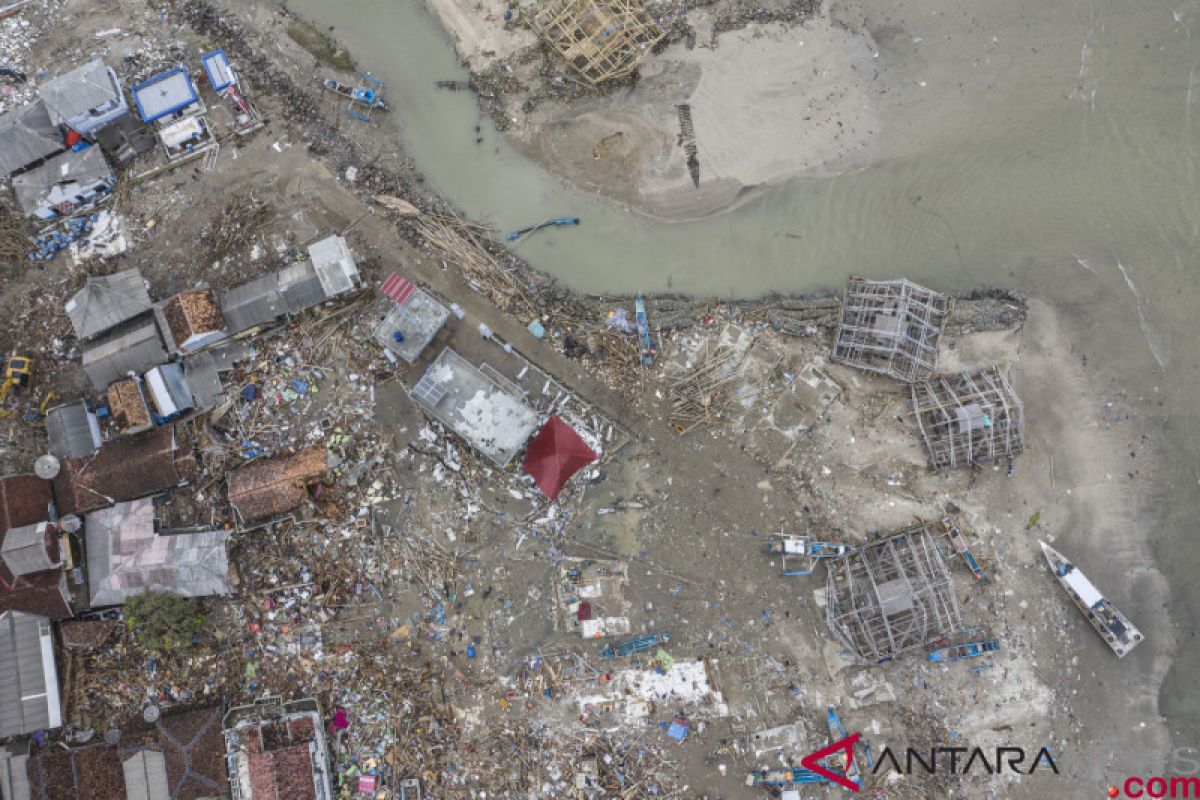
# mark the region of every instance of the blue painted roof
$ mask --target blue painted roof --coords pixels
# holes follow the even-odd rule
[[[214,92],[220,92],[234,83],[234,78],[227,55],[223,49],[218,49],[207,54],[201,56],[201,61],[205,70],[209,83]]]
[[[148,123],[170,115],[197,102],[198,96],[187,69],[180,65],[151,78],[133,87],[131,92],[141,118]]]

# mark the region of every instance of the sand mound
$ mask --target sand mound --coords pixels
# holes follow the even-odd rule
[[[525,144],[535,156],[581,188],[609,195],[657,217],[680,219],[700,217],[728,206],[747,189],[805,174],[840,172],[865,162],[878,128],[869,88],[875,72],[869,40],[817,18],[797,28],[774,24],[722,34],[717,48],[675,46],[645,62],[638,86],[591,104],[577,106],[528,129]],[[684,144],[694,141],[700,168],[700,183],[697,188],[688,167]],[[689,108],[693,141],[678,108],[683,104]]]

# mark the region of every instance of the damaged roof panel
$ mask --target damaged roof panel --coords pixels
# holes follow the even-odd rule
[[[139,374],[152,367],[167,361],[168,356],[154,319],[149,320],[128,330],[116,330],[84,345],[82,360],[83,368],[97,390],[103,389],[132,372]]]
[[[61,135],[50,119],[45,103],[40,99],[0,115],[0,178],[6,178],[40,161],[63,151],[64,147]]]

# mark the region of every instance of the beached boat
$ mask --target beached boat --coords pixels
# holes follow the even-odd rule
[[[1000,647],[999,641],[995,639],[981,641],[951,646],[932,651],[928,656],[928,661],[935,662],[952,663],[967,658],[977,657],[989,653],[999,651]]]
[[[322,85],[327,89],[347,98],[354,104],[361,105],[373,111],[387,111],[388,109],[378,90],[369,86],[362,85],[354,87],[333,78],[327,78],[322,81]]]
[[[1038,541],[1057,579],[1085,615],[1089,622],[1104,639],[1117,656],[1122,657],[1142,641],[1142,634],[1117,608],[1100,593],[1085,575],[1062,555],[1045,543]]]
[[[860,787],[862,786],[862,773],[852,747],[843,756],[830,758],[830,766],[839,771],[849,780]],[[834,709],[830,706],[827,710],[827,721],[832,741],[837,742],[847,738],[847,733]]]
[[[653,364],[653,359],[656,351],[652,344],[646,309],[643,297],[639,293],[635,301],[635,318],[639,341],[641,362],[644,365],[649,366]]]

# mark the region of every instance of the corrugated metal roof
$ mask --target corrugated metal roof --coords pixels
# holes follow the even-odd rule
[[[329,299],[311,261],[305,261],[286,268],[278,273],[279,287],[287,303],[289,312],[295,313],[319,304]]]
[[[127,800],[170,800],[165,760],[163,752],[151,750],[141,750],[123,761],[122,766],[125,782]]]
[[[65,305],[65,310],[79,339],[86,339],[104,332],[123,322],[150,311],[153,306],[140,271],[134,268],[104,276],[89,278],[85,287],[71,297]]]
[[[93,110],[110,103],[115,106],[124,105],[122,93],[111,71],[102,61],[97,59],[84,64],[62,75],[48,80],[39,88],[39,94],[45,102],[52,122],[68,124],[75,118],[88,115]]]
[[[3,533],[3,543],[0,547],[0,557],[13,575],[26,575],[58,567],[57,546],[47,547],[48,523],[43,522],[8,530]]]
[[[151,499],[142,499],[117,505],[85,515],[85,536],[91,605],[95,607],[122,604],[128,597],[146,590],[167,591],[190,597],[230,594],[226,544],[229,534],[226,530],[160,536],[154,532],[154,513]]]
[[[309,255],[326,296],[331,298],[349,291],[358,284],[358,271],[345,239],[340,236],[334,235],[308,246]]]
[[[46,617],[8,610],[0,615],[0,737],[31,733],[36,730],[61,726],[61,711],[50,624]]]
[[[38,100],[0,115],[0,177],[7,177],[31,164],[60,152],[64,149],[61,135],[50,119],[43,101]]]
[[[85,457],[98,450],[101,443],[99,424],[94,413],[88,410],[85,401],[80,400],[50,409],[46,412],[45,425],[49,440],[49,448],[51,453],[60,459]]]
[[[28,754],[18,755],[6,748],[0,748],[0,800],[31,800],[31,790],[27,773],[29,758]]]
[[[14,178],[12,183],[19,205],[28,214],[34,213],[54,191],[56,187],[61,187],[59,196],[55,200],[63,199],[63,195],[76,195],[104,180],[114,180],[113,174],[99,147],[93,146],[80,151],[68,151],[51,159],[39,167]]]
[[[289,312],[288,303],[279,290],[279,274],[272,272],[255,280],[221,293],[219,297],[219,305],[231,333],[237,333],[272,321]]]
[[[403,304],[416,289],[413,283],[396,272],[392,272],[380,286],[380,292],[391,299],[397,304]]]
[[[154,366],[166,362],[168,357],[156,324],[152,319],[127,331],[114,331],[86,344],[83,351],[82,363],[84,371],[97,389],[104,389],[111,383],[125,376],[130,372],[141,373]]]

